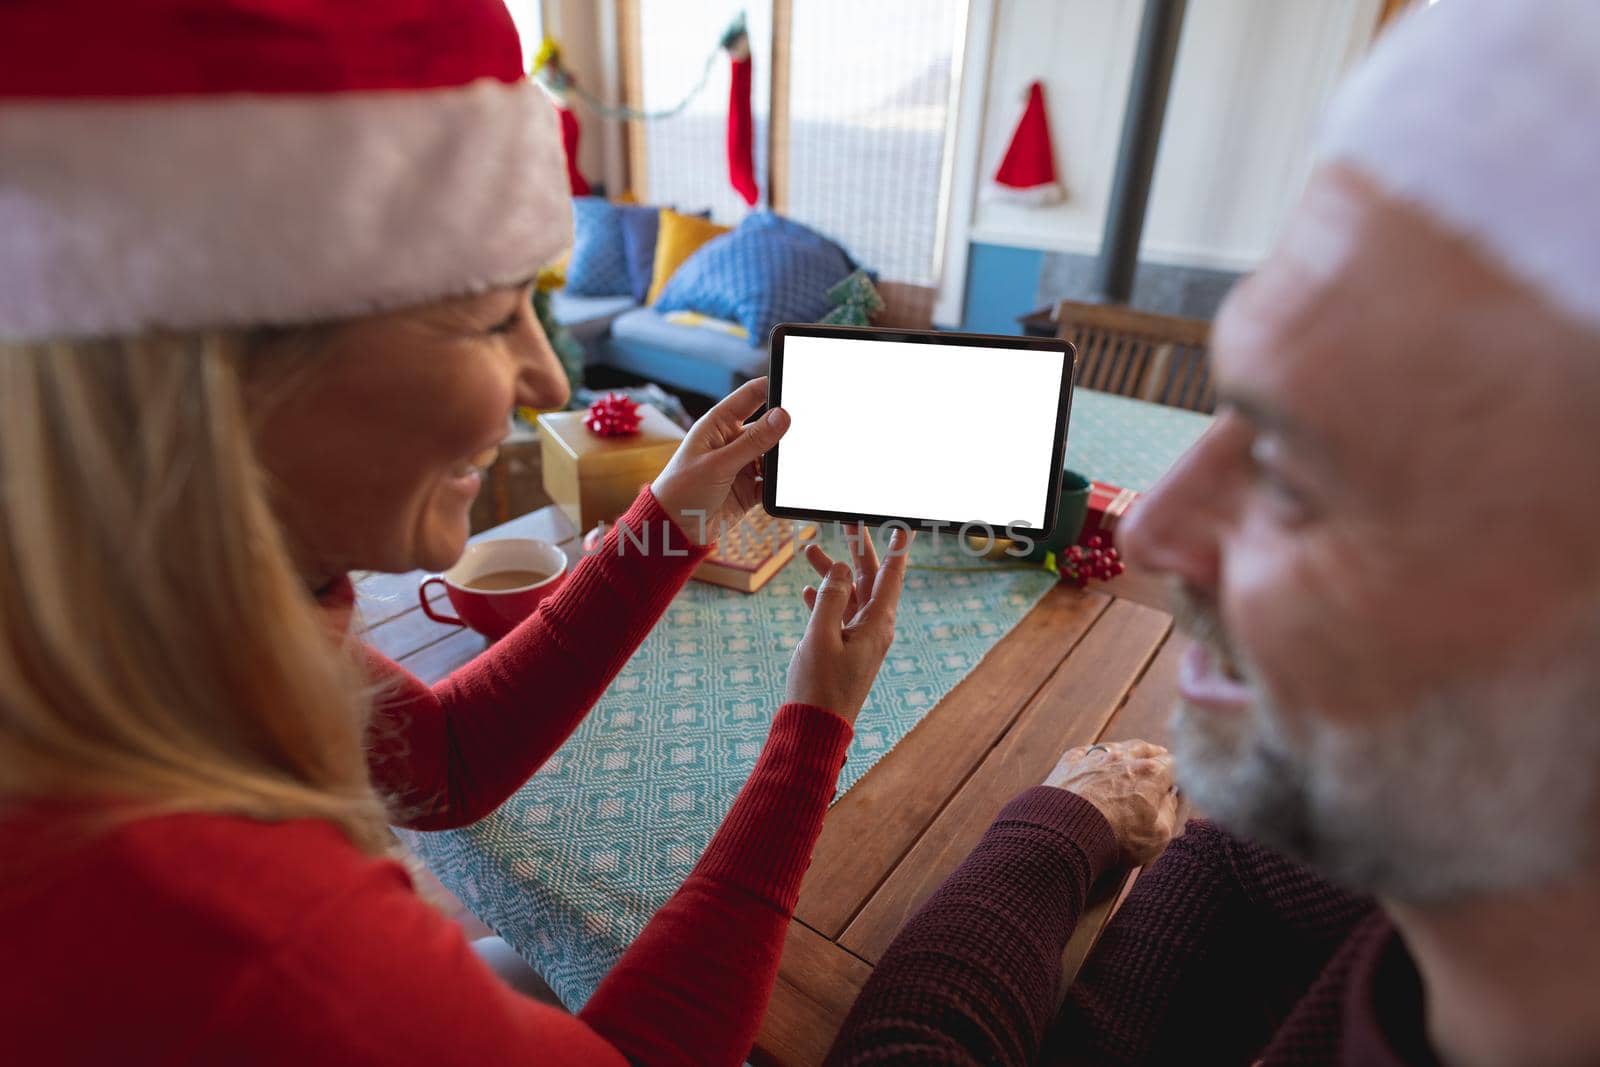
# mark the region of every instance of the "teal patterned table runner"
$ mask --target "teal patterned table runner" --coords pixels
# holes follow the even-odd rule
[[[1075,390],[1068,430],[1066,466],[1093,479],[1129,489],[1142,490],[1150,488],[1210,424],[1211,416],[1084,389]]]
[[[692,868],[756,761],[781,696],[788,660],[808,621],[800,593],[812,571],[802,562],[789,565],[753,596],[695,581],[688,584],[573,737],[520,791],[489,817],[461,831],[401,834],[445,885],[535,967],[570,1008],[582,1006],[602,976]],[[914,565],[962,569],[909,571],[894,645],[860,718],[840,783],[841,794],[869,771],[1049,590],[1054,578],[1042,570],[988,569],[961,549],[956,537],[922,537],[913,548]],[[1207,417],[1080,390],[1075,399],[1067,453],[1069,466],[1093,477],[1129,488],[1145,488],[1206,427]],[[836,558],[848,558],[839,529],[824,528],[820,542]]]

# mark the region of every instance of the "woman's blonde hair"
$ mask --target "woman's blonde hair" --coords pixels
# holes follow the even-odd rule
[[[268,820],[308,817],[332,822],[365,851],[381,852],[389,841],[382,807],[367,774],[363,737],[368,701],[354,657],[324,621],[290,558],[252,443],[244,392],[257,338],[236,332],[83,342],[0,344],[0,813],[38,802],[89,800],[92,808],[144,815],[176,811],[233,813]]]

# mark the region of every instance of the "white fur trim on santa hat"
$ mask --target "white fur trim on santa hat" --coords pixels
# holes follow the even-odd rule
[[[134,334],[154,328],[186,329],[311,322],[406,306],[528,279],[572,241],[570,198],[555,109],[536,85],[485,80],[457,88],[320,95],[147,98],[131,102],[8,103],[0,109],[0,339],[25,340]]]
[[[1600,325],[1600,213],[1595,200],[1600,162],[1600,3],[1595,0],[1443,0],[1405,19],[1381,36],[1369,60],[1344,84],[1332,104],[1322,137],[1321,160],[1348,163],[1372,178],[1388,195],[1414,204],[1477,245],[1556,304],[1592,324]]]
[[[1008,203],[1031,207],[1043,207],[1065,202],[1065,189],[1057,182],[1049,182],[1029,187],[1014,187],[991,181],[983,191],[982,198],[985,202],[998,203]]]

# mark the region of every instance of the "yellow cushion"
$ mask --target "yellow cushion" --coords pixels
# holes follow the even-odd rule
[[[683,215],[668,209],[661,209],[651,285],[645,303],[654,304],[669,278],[694,251],[713,238],[729,231],[729,227],[721,226],[704,219]]]
[[[536,280],[536,288],[542,291],[549,291],[564,287],[566,279],[566,271],[571,257],[572,249],[569,245],[558,258],[541,269]]]
[[[668,312],[663,317],[672,324],[716,330],[746,340],[749,335],[748,330],[740,324],[716,318],[692,311],[685,310]]]

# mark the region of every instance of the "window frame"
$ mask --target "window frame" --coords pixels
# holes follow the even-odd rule
[[[791,175],[789,163],[791,58],[794,0],[769,0],[771,11],[769,90],[766,138],[767,170],[764,206],[781,214],[789,209]],[[939,289],[946,272],[956,162],[955,150],[960,131],[959,120],[964,103],[962,89],[975,0],[965,0],[953,49],[950,86],[946,113],[935,220],[935,233],[930,270],[931,281],[915,287]],[[623,103],[629,108],[644,109],[641,0],[613,0]],[[648,145],[645,124],[638,121],[623,122],[626,132],[626,179],[629,192],[642,200],[650,199]]]

